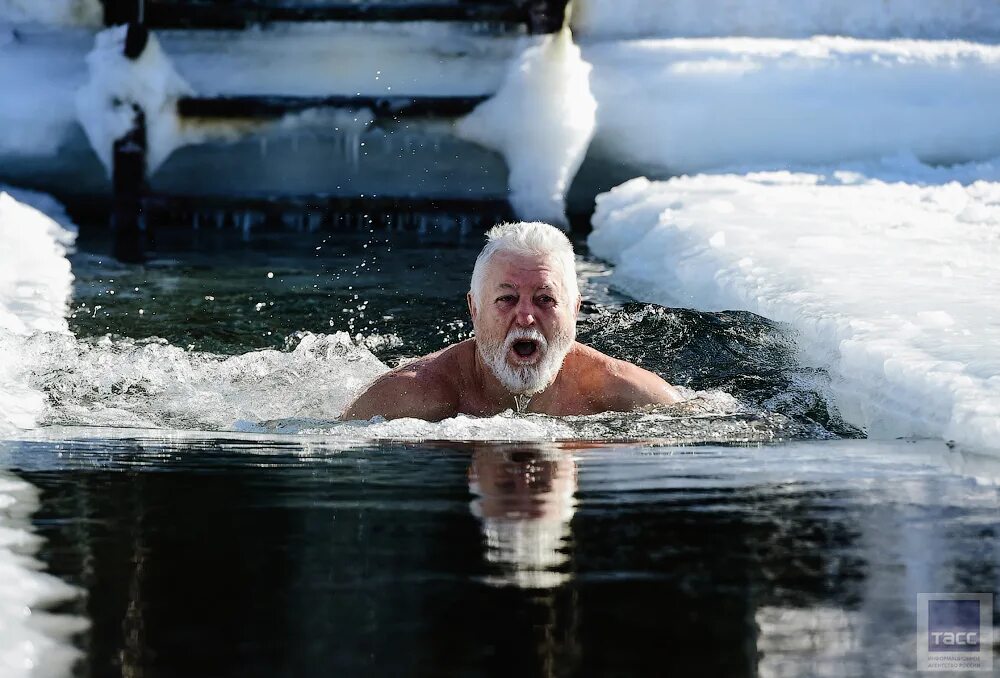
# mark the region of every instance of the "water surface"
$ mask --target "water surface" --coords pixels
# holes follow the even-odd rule
[[[226,241],[226,247],[164,253],[144,267],[115,265],[86,233],[72,260],[76,283],[70,324],[75,336],[38,335],[20,345],[28,381],[48,399],[42,428],[0,445],[0,466],[36,487],[40,498],[29,523],[43,540],[34,553],[48,571],[82,594],[57,596],[57,618],[89,625],[70,639],[80,676],[574,675],[865,676],[909,675],[915,667],[916,593],[996,590],[998,563],[996,462],[931,441],[871,441],[842,421],[827,397],[828,375],[798,363],[794,334],[763,317],[737,312],[708,313],[636,303],[615,291],[610,269],[579,251],[584,306],[578,328],[580,340],[659,373],[693,395],[685,404],[655,412],[559,418],[509,413],[486,419],[341,423],[335,419],[349,397],[387,367],[471,335],[464,298],[479,242],[430,243],[408,234],[373,230],[351,238],[325,233]]]
[[[320,437],[178,434],[57,429],[28,441],[0,444],[0,460],[39,488],[44,499],[33,521],[46,542],[39,553],[52,573],[85,590],[86,596],[62,609],[93,621],[77,643],[85,652],[78,675],[561,675],[878,676],[910,674],[915,666],[917,592],[996,590],[1000,546],[995,529],[1000,491],[969,476],[995,473],[996,467],[930,442],[823,441],[749,447],[564,444],[372,443],[349,446]]]

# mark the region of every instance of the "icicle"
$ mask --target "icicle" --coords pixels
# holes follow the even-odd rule
[[[242,213],[241,221],[242,241],[249,241],[252,227],[252,217],[250,211],[246,211]]]

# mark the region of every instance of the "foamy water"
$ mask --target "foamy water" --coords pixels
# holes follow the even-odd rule
[[[97,427],[233,431],[325,436],[337,440],[407,439],[527,441],[589,439],[653,439],[683,443],[698,442],[744,443],[833,436],[821,426],[753,408],[722,391],[686,392],[688,399],[676,405],[643,413],[622,413],[560,418],[534,414],[522,415],[510,411],[488,418],[459,415],[437,423],[411,419],[341,422],[337,419],[349,402],[373,379],[388,369],[362,344],[342,332],[332,335],[299,334],[290,350],[262,350],[231,356],[185,350],[158,339],[143,340],[100,338],[81,340],[67,334],[41,333],[23,337],[7,336],[2,345],[22,358],[18,379],[42,403],[31,426],[92,426]]]

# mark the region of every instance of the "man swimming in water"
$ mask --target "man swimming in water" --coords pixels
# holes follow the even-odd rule
[[[560,416],[592,414],[609,411],[630,411],[647,406],[671,404],[681,399],[677,391],[658,376],[635,365],[612,358],[574,340],[581,299],[577,283],[574,254],[571,243],[562,231],[543,223],[502,224],[487,232],[487,243],[476,261],[467,298],[475,336],[380,375],[344,412],[342,419],[368,419],[380,415],[388,419],[407,417],[436,421],[462,414],[488,417],[509,409]]]

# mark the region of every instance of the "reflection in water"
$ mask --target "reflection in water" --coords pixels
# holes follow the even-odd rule
[[[480,446],[474,448],[469,474],[470,491],[477,497],[471,504],[472,513],[480,519],[486,547],[486,560],[499,568],[501,574],[487,579],[493,583],[510,584],[525,588],[551,588],[567,581],[571,575],[561,569],[569,560],[570,522],[575,511],[576,467],[570,451],[540,445]]]
[[[34,556],[42,542],[34,533],[30,524],[31,514],[38,508],[38,492],[34,486],[4,471],[0,471],[0,676],[7,678],[32,675],[66,675],[81,653],[69,644],[70,637],[88,627],[86,620],[76,616],[41,611],[77,597],[81,591],[64,583],[57,578],[39,570],[40,566]]]
[[[864,623],[859,614],[838,608],[820,607],[800,609],[764,606],[757,609],[754,621],[758,629],[757,652],[759,657],[757,669],[759,678],[794,678],[804,675],[828,676],[859,675],[870,675],[862,661],[858,658],[863,649],[861,635]]]
[[[595,447],[582,453],[563,444],[393,443],[347,449],[334,439],[180,434],[170,439],[135,438],[75,440],[0,443],[0,462],[40,489],[41,504],[31,516],[46,545],[37,553],[53,574],[88,591],[75,610],[93,620],[91,629],[77,640],[85,655],[80,675],[259,676],[460,675],[464,676],[653,675],[752,677],[911,675],[915,669],[915,595],[922,591],[995,591],[1000,583],[1000,542],[996,530],[1000,489],[982,479],[955,475],[949,467],[973,468],[939,443],[845,441],[758,447]]]

